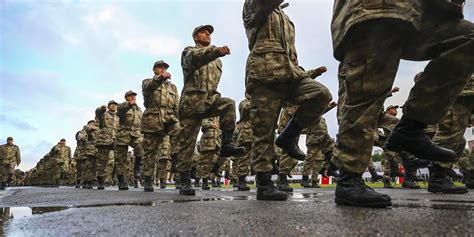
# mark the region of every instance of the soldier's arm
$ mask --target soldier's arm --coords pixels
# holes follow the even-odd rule
[[[250,116],[248,107],[251,105],[245,101],[242,101],[239,105],[239,109],[240,119],[242,122],[243,118],[246,118]]]
[[[21,159],[20,150],[18,146],[16,148],[16,160],[17,166],[21,163]]]
[[[121,117],[125,115],[128,111],[129,110],[134,106],[128,103],[129,102],[125,102],[120,104],[119,103],[117,110],[118,116]]]
[[[258,26],[264,23],[269,15],[271,14],[273,10],[277,9],[285,0],[249,0],[245,2],[244,7],[243,16],[245,28],[254,27]]]
[[[178,113],[179,103],[179,98],[180,100],[179,96],[176,86],[174,86],[175,97],[175,101],[174,112],[177,116]]]
[[[318,77],[327,71],[326,67],[322,66],[324,67],[318,67],[320,68],[313,69],[306,71],[307,75],[311,78],[314,79]]]
[[[219,48],[215,46],[209,46],[211,47],[200,48],[188,47],[184,49],[182,56],[182,62],[183,70],[189,71],[193,71],[213,61],[222,56],[219,51]]]
[[[156,75],[152,78],[143,80],[142,85],[142,90],[143,94],[149,93],[154,91],[158,88],[166,81],[161,75]]]

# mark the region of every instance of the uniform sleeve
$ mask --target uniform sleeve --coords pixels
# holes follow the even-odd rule
[[[152,93],[163,84],[165,80],[162,79],[161,75],[156,75],[152,78],[143,80],[142,85],[142,92],[145,97],[148,94]]]
[[[265,22],[268,16],[284,2],[283,0],[247,0],[244,5],[243,15],[244,25],[246,29],[249,28],[257,27]]]
[[[117,109],[117,113],[120,118],[122,118],[128,111],[129,110],[132,108],[132,105],[127,102],[125,102],[120,104],[119,104]]]
[[[18,166],[21,162],[21,156],[19,147],[17,145],[16,149],[17,147],[16,152],[16,162]]]
[[[320,76],[322,74],[316,69],[312,69],[307,71],[306,72],[310,78],[314,79]]]
[[[250,111],[249,106],[250,108],[250,103],[249,103],[245,100],[239,103],[239,109],[240,119],[242,122],[243,118],[251,117],[250,116]]]
[[[183,70],[186,74],[190,74],[199,68],[215,60],[220,57],[219,53],[216,46],[212,46],[208,47],[202,48],[189,47],[185,48],[182,54],[182,64]]]

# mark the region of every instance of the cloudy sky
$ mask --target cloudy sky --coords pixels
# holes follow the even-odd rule
[[[141,81],[152,75],[152,64],[158,60],[165,60],[171,65],[172,81],[182,89],[182,73],[179,66],[181,50],[188,45],[193,45],[191,33],[195,25],[212,24],[215,28],[213,44],[219,46],[228,45],[233,53],[223,59],[224,71],[219,88],[223,95],[234,99],[238,102],[243,99],[245,63],[248,51],[241,15],[243,0],[185,0],[153,1],[149,0],[93,1],[0,0],[0,139],[2,143],[7,136],[13,136],[21,149],[23,160],[20,169],[30,169],[61,138],[65,138],[74,150],[74,134],[89,120],[94,118],[94,109],[112,99],[121,102],[126,91],[131,89],[140,92]],[[330,70],[318,79],[329,87],[336,100],[337,94],[337,63],[332,56],[330,25],[333,0],[289,0],[290,6],[285,10],[296,25],[298,51],[300,64],[308,69],[324,65]],[[385,104],[403,104],[413,83],[412,76],[423,69],[425,63],[402,62],[395,84],[402,89]],[[326,115],[331,136],[335,136],[337,129],[334,110]],[[467,19],[473,20],[474,8],[472,3],[466,7]],[[142,101],[141,94],[138,99],[141,105]]]

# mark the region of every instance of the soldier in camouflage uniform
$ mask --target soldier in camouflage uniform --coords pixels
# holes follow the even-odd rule
[[[83,170],[82,181],[82,188],[92,189],[96,178],[96,169],[97,149],[95,146],[95,142],[97,138],[98,129],[96,120],[90,120],[83,128],[83,134],[85,134],[84,151],[83,155],[85,160]]]
[[[14,174],[15,169],[21,162],[21,157],[19,147],[13,143],[13,138],[8,136],[6,144],[0,146],[0,190],[4,190],[9,182],[10,183]]]
[[[291,171],[295,168],[299,161],[291,158],[285,151],[283,151],[280,159],[279,168],[279,176],[277,188],[281,191],[287,192],[291,192],[294,190],[289,186],[287,176],[291,175]],[[290,120],[294,115],[298,107],[287,102],[284,106],[279,118],[278,125],[278,134],[280,134],[285,128]],[[299,136],[294,139],[299,140]]]
[[[128,190],[128,185],[125,180],[125,176],[128,170],[128,165],[127,157],[128,147],[131,146],[134,150],[135,159],[141,160],[145,153],[142,144],[143,140],[143,136],[140,130],[142,117],[142,112],[140,108],[136,103],[136,93],[132,91],[127,91],[124,96],[126,101],[118,105],[117,111],[119,118],[119,127],[116,136],[116,153],[115,160],[118,184],[118,190]]]
[[[157,162],[156,167],[156,180],[159,180],[160,189],[165,189],[166,187],[166,180],[168,176],[168,165],[170,161],[171,144],[170,140],[170,136],[166,135],[163,139],[163,142],[160,144],[158,157],[156,161]]]
[[[200,148],[198,162],[198,170],[197,177],[202,179],[202,190],[209,190],[210,188],[208,184],[213,164],[215,157],[219,154],[220,144],[219,117],[215,117],[211,118],[207,118],[202,120],[202,125],[201,129],[202,133],[199,144],[200,144]]]
[[[119,123],[119,118],[117,114],[117,107],[118,103],[113,100],[109,101],[107,106],[103,105],[95,110],[96,119],[98,120],[99,124],[99,129],[97,139],[95,143],[98,150],[97,157],[96,172],[97,170],[97,189],[101,190],[105,189],[105,181],[107,165],[109,160],[110,152],[115,150],[115,138]]]
[[[220,128],[222,131],[222,144],[219,156],[228,157],[235,155],[242,155],[246,152],[244,148],[234,147],[232,140],[236,120],[235,109],[235,102],[231,99],[223,97],[217,90],[222,72],[222,63],[219,58],[230,54],[230,50],[227,46],[219,47],[211,45],[211,35],[215,29],[209,25],[195,27],[192,36],[196,45],[187,47],[183,50],[181,61],[184,77],[184,86],[179,106],[179,119],[181,128],[179,133],[178,144],[178,159],[177,170],[181,172],[180,177],[181,181],[180,192],[181,195],[195,195],[195,192],[191,185],[190,172],[192,165],[192,158],[200,126],[203,118],[220,117]]]
[[[235,159],[232,164],[232,168],[237,172],[234,175],[238,176],[237,183],[238,181],[237,191],[249,191],[250,187],[247,185],[246,176],[249,174],[251,162],[251,153],[250,153],[252,145],[252,131],[250,117],[250,95],[245,93],[245,99],[239,103],[239,111],[240,115],[239,126],[236,141],[237,146],[240,146],[245,148],[247,152],[246,154],[238,159]]]
[[[79,131],[78,131],[75,136],[76,140],[76,146],[75,151],[73,155],[73,159],[75,160],[76,166],[76,179],[75,188],[80,188],[82,178],[84,170],[85,161],[86,161],[84,153],[84,146],[86,142],[87,135],[83,129]]]
[[[110,150],[109,155],[108,161],[106,166],[105,179],[105,184],[106,186],[110,186],[114,184],[114,180],[115,160],[115,150]]]
[[[435,136],[434,136],[433,141],[440,146],[454,150],[457,154],[459,159],[463,153],[466,145],[466,141],[464,137],[465,130],[469,126],[471,116],[474,111],[474,73],[462,92],[458,96],[453,106],[449,110],[445,117],[440,122]],[[467,193],[469,188],[474,188],[474,174],[471,170],[465,180],[466,187],[456,186],[448,179],[448,172],[452,167],[453,163],[447,162],[436,162],[429,166],[430,176],[428,187],[428,191],[436,193],[449,193],[460,194]]]
[[[55,163],[52,171],[52,175],[54,180],[52,185],[57,185],[57,186],[61,184],[61,181],[67,179],[68,170],[69,164],[71,160],[71,151],[70,147],[66,145],[66,141],[63,137],[63,139],[61,139],[59,143],[52,148],[50,152],[51,158]]]
[[[144,104],[145,108],[141,129],[144,134],[144,139],[143,146],[145,150],[145,154],[143,166],[144,186],[144,191],[153,191],[153,176],[157,159],[159,154],[160,146],[163,142],[164,136],[169,135],[170,137],[172,150],[174,151],[176,144],[176,139],[179,129],[179,125],[177,117],[179,98],[176,86],[170,82],[171,74],[167,72],[169,65],[163,61],[157,61],[153,66],[154,77],[144,80],[142,84],[142,90],[144,98]]]
[[[334,151],[334,160],[342,171],[336,190],[336,202],[340,204],[360,206],[380,207],[392,205],[389,195],[380,194],[366,187],[363,182],[362,175],[366,168],[371,155],[374,133],[377,127],[377,116],[392,86],[401,58],[412,60],[431,60],[420,79],[412,89],[409,97],[403,108],[403,115],[399,123],[392,132],[386,144],[386,148],[397,152],[406,151],[420,158],[445,161],[452,161],[457,156],[454,152],[437,146],[427,137],[423,131],[427,124],[436,124],[446,113],[467,82],[474,69],[474,25],[470,22],[462,19],[462,0],[449,1],[439,0],[426,1],[414,0],[380,1],[376,0],[335,0],[332,24],[334,55],[344,66],[345,106],[341,107],[341,121]],[[456,14],[446,9],[457,9]]]
[[[300,134],[301,130],[310,126],[321,117],[331,99],[331,95],[328,89],[320,83],[311,79],[310,73],[305,71],[299,66],[297,56],[295,44],[295,29],[293,24],[280,6],[284,0],[263,1],[259,0],[245,0],[243,11],[244,26],[246,30],[250,52],[247,62],[246,71],[246,91],[251,97],[251,116],[253,135],[252,158],[257,176],[257,200],[287,200],[287,194],[275,189],[271,180],[271,172],[272,168],[271,161],[274,155],[273,142],[287,152],[289,156],[301,160],[305,158],[305,154],[297,147],[297,138]],[[299,106],[293,117],[275,142],[274,133],[283,102],[289,102]]]

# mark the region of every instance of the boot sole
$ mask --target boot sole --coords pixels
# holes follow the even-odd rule
[[[293,156],[288,153],[286,148],[281,144],[280,143],[278,139],[277,139],[275,143],[276,147],[277,146],[287,153],[289,157],[300,161],[304,161],[306,158],[306,156],[302,157]]]
[[[443,191],[435,190],[428,188],[428,191],[432,193],[436,193],[451,194],[465,194],[469,192],[469,190],[465,189],[467,190],[463,190],[449,191]]]
[[[181,195],[190,196],[195,196],[195,192],[182,192],[180,190],[179,194]]]
[[[281,197],[277,198],[265,197],[261,197],[257,196],[257,200],[266,201],[286,201],[288,198],[288,196]]]
[[[378,202],[364,203],[360,203],[354,202],[350,200],[347,200],[335,197],[335,203],[338,205],[343,205],[361,207],[382,208],[392,206],[392,202],[391,201],[387,202]]]
[[[144,192],[154,192],[154,189],[144,189]]]
[[[250,188],[245,188],[243,189],[237,189],[237,191],[250,191]]]
[[[416,156],[420,159],[432,161],[448,162],[452,162],[456,160],[456,157],[450,158],[452,159],[446,158],[440,158],[429,156],[431,157],[427,157],[423,155],[419,156]],[[408,151],[407,151],[400,146],[391,144],[392,143],[386,142],[385,144],[385,148],[388,150],[393,151],[399,153],[403,151],[409,152],[413,154],[412,152]]]

